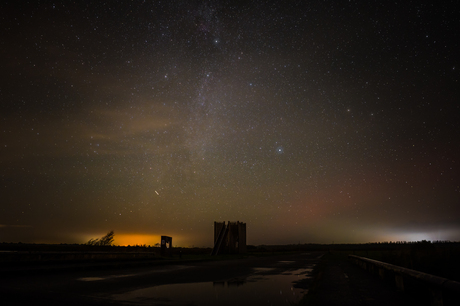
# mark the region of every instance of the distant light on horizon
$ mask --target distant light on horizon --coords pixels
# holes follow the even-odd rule
[[[404,241],[408,242],[421,241],[425,240],[426,241],[458,241],[460,232],[457,230],[439,230],[435,231],[411,231],[391,232],[387,235],[383,235],[381,241]]]

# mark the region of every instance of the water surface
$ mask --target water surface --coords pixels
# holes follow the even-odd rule
[[[221,306],[232,305],[289,305],[300,300],[305,293],[309,290],[296,287],[296,282],[310,278],[310,274],[312,270],[312,266],[303,269],[289,270],[283,270],[272,268],[255,268],[247,277],[208,282],[173,284],[149,287],[135,290],[119,294],[112,295],[111,299],[127,304],[147,305],[217,305]]]

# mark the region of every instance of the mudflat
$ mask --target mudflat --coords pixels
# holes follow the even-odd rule
[[[209,283],[211,287],[225,285],[227,289],[234,285],[249,288],[253,282],[262,282],[271,276],[282,277],[295,271],[313,267],[319,261],[323,252],[308,252],[310,253],[278,254],[268,256],[222,257],[218,260],[202,261],[178,260],[166,261],[160,265],[158,261],[150,263],[146,262],[136,266],[122,265],[111,265],[100,267],[84,267],[80,270],[76,269],[47,271],[43,270],[36,270],[31,273],[10,273],[0,276],[0,293],[5,305],[116,305],[134,303],[138,305],[160,305],[157,300],[153,300],[151,296],[141,297],[129,294],[143,291],[141,290],[167,285]],[[289,291],[300,288],[307,292],[310,277],[305,274],[298,276],[299,282],[293,285],[289,284],[289,290],[282,291],[267,287],[267,297],[271,290],[279,294],[285,294]],[[136,300],[120,301],[114,297],[122,295],[132,297]],[[174,297],[169,301],[162,301],[162,305],[174,305]]]

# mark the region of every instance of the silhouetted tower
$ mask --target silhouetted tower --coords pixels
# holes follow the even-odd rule
[[[214,222],[214,247],[211,255],[224,254],[239,254],[247,252],[246,243],[246,223],[238,222],[231,222],[229,221],[227,225],[223,222]]]

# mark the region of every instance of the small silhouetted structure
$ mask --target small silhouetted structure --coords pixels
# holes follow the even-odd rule
[[[161,236],[161,256],[172,256],[172,237],[166,236]]]
[[[223,222],[214,222],[214,247],[212,251],[211,255],[224,254],[239,254],[247,252],[246,243],[246,223],[238,222],[231,222],[229,221],[227,225]]]

